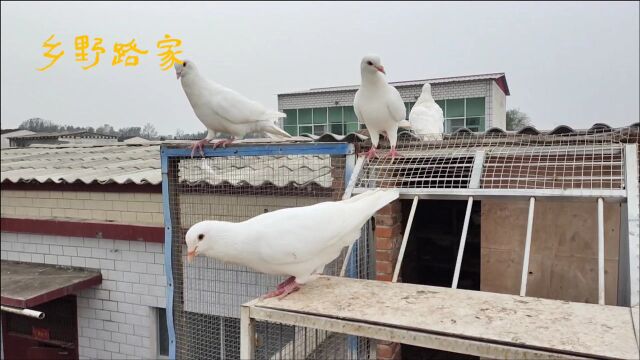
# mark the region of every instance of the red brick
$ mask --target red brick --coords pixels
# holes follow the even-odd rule
[[[401,218],[402,217],[398,214],[399,215],[376,215],[375,218],[375,222],[376,226],[392,226],[398,224],[400,224]]]
[[[394,248],[395,244],[395,240],[387,237],[376,237],[376,249],[379,250],[390,250]]]
[[[377,359],[392,360],[401,360],[401,348],[400,344],[396,343],[392,343],[382,344],[378,343],[376,350],[376,355]]]
[[[392,279],[392,274],[377,274],[376,276],[376,280],[383,281],[391,281]]]
[[[379,261],[391,261],[395,260],[394,252],[391,250],[376,250],[376,260]]]
[[[377,226],[375,230],[375,235],[378,237],[387,237],[391,238],[396,236],[400,234],[401,228],[400,224],[397,224],[393,226]]]
[[[392,274],[393,272],[393,265],[391,262],[387,261],[376,261],[376,273],[379,274]]]
[[[381,344],[377,345],[377,359],[391,359],[393,355],[395,349],[394,349],[389,345],[379,345]]]

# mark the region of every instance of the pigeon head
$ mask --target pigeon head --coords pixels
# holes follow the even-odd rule
[[[386,73],[382,64],[381,65],[380,57],[375,55],[368,55],[362,58],[361,65],[361,71],[364,73],[374,74],[378,72]]]
[[[185,76],[190,73],[197,71],[197,69],[195,65],[191,60],[185,59],[184,59],[181,64],[177,62],[174,64],[174,68],[176,71],[176,75],[178,80],[179,79]]]
[[[208,250],[213,244],[213,227],[211,221],[203,221],[192,226],[187,232],[185,238],[188,252],[187,258],[189,262],[193,260],[194,257]]]

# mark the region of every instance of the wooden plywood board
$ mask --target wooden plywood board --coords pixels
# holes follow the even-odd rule
[[[256,301],[254,306],[289,312],[295,312],[400,328],[502,344],[587,356],[610,358],[639,358],[638,350],[629,308],[586,304],[492,293],[425,286],[331,277],[325,276],[304,286],[301,290],[281,300],[271,299]]]
[[[565,202],[537,201],[535,212],[531,248],[531,253],[526,295],[531,296],[581,302],[598,303],[597,229],[596,202]],[[528,201],[508,201],[486,200],[482,202],[481,231],[481,290],[486,291],[515,294],[519,291],[525,239]],[[605,281],[606,303],[614,306],[617,302],[618,266],[620,219],[620,204],[605,203]]]

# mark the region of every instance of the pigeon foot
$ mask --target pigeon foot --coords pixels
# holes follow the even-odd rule
[[[285,286],[289,284],[295,280],[295,278],[294,276],[290,276],[290,277],[286,279],[286,280],[281,283],[277,285],[277,289],[279,290],[285,287]]]
[[[214,149],[219,147],[226,148],[227,145],[229,145],[235,141],[234,137],[230,139],[226,139],[216,142],[213,147]]]
[[[395,147],[391,147],[391,151],[384,157],[388,157],[390,156],[392,161],[397,157],[398,157],[402,156],[396,151]]]
[[[296,291],[300,289],[300,284],[299,284],[294,281],[292,281],[287,284],[283,286],[278,288],[278,289],[268,293],[261,297],[261,299],[266,299],[274,297],[278,297],[278,299],[281,299],[285,297],[291,293]]]
[[[369,151],[367,152],[360,153],[360,155],[366,155],[367,159],[370,160],[376,157],[378,157],[376,150],[374,147],[371,147]]]
[[[203,146],[204,144],[208,144],[209,142],[209,140],[205,138],[194,143],[189,146],[192,149],[191,154],[191,158],[193,158],[196,149],[200,150],[199,151],[200,155],[204,157]]]

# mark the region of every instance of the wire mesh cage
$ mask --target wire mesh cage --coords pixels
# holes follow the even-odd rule
[[[173,278],[173,321],[175,332],[175,358],[238,359],[240,346],[240,305],[274,289],[285,278],[256,272],[248,268],[198,256],[191,264],[186,262],[185,232],[194,224],[204,220],[240,222],[261,214],[283,208],[309,205],[325,201],[341,200],[344,193],[350,154],[335,152],[323,154],[319,149],[312,154],[292,152],[286,155],[261,151],[258,145],[255,152],[246,151],[241,155],[232,151],[222,155],[193,158],[184,155],[167,157],[168,198],[171,220],[171,271]],[[257,359],[326,358],[363,358],[362,354],[368,353],[368,344],[365,340],[291,326],[264,323],[257,326]],[[371,279],[375,265],[369,243],[371,230],[368,225],[362,228],[362,235],[355,246],[347,271],[347,276]],[[345,249],[340,257],[325,267],[325,275],[339,275],[344,258]],[[343,149],[353,149],[343,144],[332,144]]]
[[[620,129],[593,129],[588,131],[553,134],[530,134],[496,133],[473,134],[465,132],[441,135],[438,139],[418,139],[406,133],[402,134],[396,147],[401,156],[393,160],[384,156],[365,161],[355,184],[356,192],[366,188],[381,187],[408,189],[543,189],[624,190],[624,144],[638,142],[638,127],[629,127]]]

